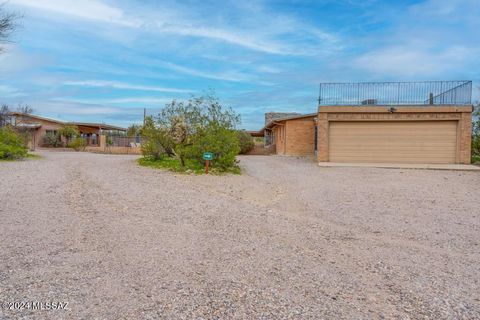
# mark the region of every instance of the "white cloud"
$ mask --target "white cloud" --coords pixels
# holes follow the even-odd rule
[[[10,3],[42,10],[51,11],[57,13],[85,19],[93,20],[110,23],[118,24],[131,27],[136,27],[140,26],[140,21],[132,19],[126,17],[123,11],[119,8],[108,5],[99,1],[89,0],[83,0],[79,1],[75,0],[10,0]]]
[[[182,66],[173,63],[167,62],[157,62],[162,66],[171,70],[198,77],[206,78],[210,79],[237,82],[243,82],[250,81],[250,76],[236,72],[226,72],[218,73],[206,72],[200,71]]]
[[[261,72],[273,74],[277,74],[281,72],[281,69],[280,69],[273,67],[262,65],[257,67],[257,70]]]
[[[192,90],[181,89],[175,88],[170,88],[154,86],[137,85],[133,84],[117,82],[113,81],[91,80],[87,80],[85,81],[68,81],[64,83],[64,85],[71,86],[96,87],[104,87],[116,89],[134,90],[141,91],[164,92],[187,93],[195,92]]]
[[[123,104],[127,103],[138,104],[164,104],[172,101],[175,98],[163,98],[143,97],[130,97],[126,98],[118,98],[114,99],[104,100],[104,102],[114,104]]]
[[[257,39],[253,36],[247,36],[242,34],[220,29],[208,28],[200,26],[172,25],[159,24],[157,26],[159,31],[163,32],[186,36],[209,38],[223,41],[257,51],[275,54],[290,54],[292,53],[290,49],[282,48],[282,45],[265,39]]]
[[[445,73],[452,70],[461,70],[463,65],[469,61],[476,53],[470,49],[465,47],[453,47],[443,50],[424,49],[413,46],[407,46],[397,47],[399,46],[369,52],[361,56],[354,60],[354,66],[357,68],[367,70],[374,73],[381,74],[391,74],[403,76],[433,76]]]
[[[255,11],[238,12],[234,13],[241,17],[238,25],[223,23],[212,23],[216,18],[209,15],[207,20],[201,10],[194,10],[190,8],[177,6],[152,9],[146,6],[134,7],[127,11],[100,1],[88,0],[11,0],[12,4],[30,8],[88,20],[125,26],[153,32],[188,37],[193,37],[216,40],[259,52],[278,55],[315,55],[322,51],[321,48],[332,49],[340,43],[336,36],[288,16],[265,12],[255,5]],[[290,40],[282,39],[286,34],[290,35]],[[240,6],[236,9],[246,9]],[[304,44],[299,46],[298,41]],[[250,26],[245,28],[244,24]]]
[[[176,98],[168,98],[146,97],[123,97],[125,98],[101,99],[103,98],[93,99],[87,99],[65,98],[55,98],[51,100],[56,101],[61,101],[65,102],[66,101],[85,104],[144,104],[164,104],[170,102]]]
[[[0,85],[0,96],[4,98],[13,98],[18,97],[25,96],[25,94],[19,90],[11,86],[7,85]]]
[[[83,115],[110,115],[114,113],[122,112],[122,108],[109,107],[98,104],[94,104],[80,103],[79,102],[70,100],[53,99],[48,101],[40,101],[35,104],[35,110],[42,114],[53,114],[57,113],[62,115],[61,118],[63,119],[68,118],[72,121],[78,121],[73,118],[68,116]]]

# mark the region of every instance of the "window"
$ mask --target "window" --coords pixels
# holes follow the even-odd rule
[[[49,135],[57,135],[57,130],[46,130],[46,134]]]

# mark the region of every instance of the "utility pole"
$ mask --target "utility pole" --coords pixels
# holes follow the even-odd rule
[[[143,124],[144,127],[146,123],[146,108],[144,108]]]

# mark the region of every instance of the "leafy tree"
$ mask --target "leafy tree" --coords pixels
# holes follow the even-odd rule
[[[480,103],[477,103],[477,105],[473,114],[472,129],[472,142],[471,146],[472,152],[472,159],[475,163],[475,161],[480,161]]]
[[[46,133],[42,138],[42,145],[48,147],[62,147],[63,145],[63,144],[59,135],[58,134]]]
[[[140,129],[141,131],[142,126],[135,124],[133,124],[129,126],[127,130],[127,136],[130,137],[134,137],[140,134]]]
[[[145,125],[141,128],[140,133],[143,139],[142,143],[141,148],[143,154],[152,158],[155,160],[159,160],[166,155],[174,155],[174,145],[173,140],[166,130],[155,126],[154,120],[150,117],[146,117]]]
[[[239,141],[240,149],[240,154],[245,154],[252,150],[255,146],[255,143],[252,136],[244,130],[238,130],[237,133],[237,137]]]
[[[10,110],[9,106],[4,104],[0,108],[0,127],[4,127],[5,126],[9,123],[10,119]]]
[[[232,131],[240,122],[240,116],[234,112],[231,108],[222,106],[219,99],[211,92],[199,97],[193,97],[184,102],[173,101],[165,106],[156,118],[156,122],[159,128],[166,131],[173,141],[175,146],[174,150],[181,162],[182,166],[185,165],[185,160],[187,156],[191,156],[191,151],[189,148],[198,136],[204,134],[207,128],[221,127]]]
[[[76,126],[67,124],[65,125],[63,125],[58,131],[59,135],[65,137],[67,145],[68,145],[69,141],[74,137],[77,137],[79,134],[78,128]]]
[[[192,140],[192,144],[185,147],[184,153],[188,158],[197,160],[199,162],[203,162],[202,156],[204,152],[211,152],[214,154],[214,158],[211,162],[211,167],[218,167],[225,170],[235,165],[235,158],[240,151],[240,147],[237,132],[226,127],[215,124],[210,124],[208,127],[198,133]]]
[[[221,169],[225,169],[235,164],[235,157],[240,150],[238,137],[235,128],[240,122],[240,117],[231,108],[223,106],[212,92],[199,97],[193,97],[185,101],[173,101],[165,106],[156,117],[147,117],[145,126],[140,130],[144,140],[142,144],[142,151],[144,155],[153,158],[160,159],[165,156],[174,156],[179,159],[181,166],[185,167],[187,161],[202,164],[202,154],[207,151],[214,153],[215,157],[211,164]]]
[[[25,157],[27,154],[27,149],[24,143],[24,139],[9,126],[4,127],[0,128],[0,159],[17,159]]]
[[[76,151],[81,151],[85,150],[86,146],[86,140],[82,138],[77,136],[67,144],[67,147],[72,148]]]

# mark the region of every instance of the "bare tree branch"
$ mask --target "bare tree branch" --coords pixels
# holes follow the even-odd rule
[[[26,114],[32,114],[34,110],[30,105],[26,104],[22,105],[23,104],[19,104],[17,108],[17,112],[23,113]]]
[[[22,17],[18,14],[13,12],[7,12],[4,7],[5,7],[5,2],[0,5],[0,44],[5,43],[11,43],[11,36],[13,32],[17,29],[18,25],[18,19]],[[0,52],[4,50],[0,45]]]

